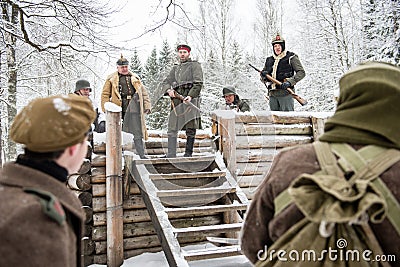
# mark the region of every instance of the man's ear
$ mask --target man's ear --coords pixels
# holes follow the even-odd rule
[[[76,144],[67,148],[68,149],[68,153],[70,156],[74,156],[75,155],[77,150],[78,150],[78,147],[76,147],[80,144]]]

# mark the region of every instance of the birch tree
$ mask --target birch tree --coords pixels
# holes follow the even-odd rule
[[[306,45],[306,53],[307,57],[304,61],[309,71],[307,73],[309,83],[305,84],[307,89],[305,96],[309,101],[309,105],[303,107],[307,110],[314,111],[325,111],[334,110],[335,106],[334,94],[338,87],[338,79],[352,66],[360,60],[361,35],[360,28],[360,6],[356,1],[348,0],[314,0],[310,1],[298,0],[304,14],[304,29],[302,33],[302,42]]]
[[[103,35],[104,23],[110,12],[115,11],[109,7],[88,0],[44,1],[30,1],[2,0],[1,5],[1,15],[0,28],[2,49],[6,51],[6,63],[1,65],[1,73],[6,73],[7,85],[7,128],[16,115],[17,109],[18,89],[25,80],[25,85],[42,96],[52,93],[48,88],[67,88],[71,83],[64,80],[56,84],[50,79],[56,75],[73,74],[65,79],[77,78],[78,74],[72,70],[82,69],[75,67],[83,65],[88,56],[101,52],[107,53],[112,46],[107,43]],[[8,142],[8,158],[15,158],[16,152],[15,144]],[[34,75],[39,74],[40,78],[26,77],[23,68],[31,70]],[[71,59],[76,60],[67,73],[63,71],[59,72],[56,70],[65,69],[70,65]],[[45,85],[47,90],[43,90],[40,87]],[[40,74],[40,69],[48,71]],[[31,97],[36,95],[30,93]]]
[[[258,53],[264,57],[270,53],[271,49],[271,41],[273,37],[278,32],[283,32],[278,26],[278,9],[277,9],[279,2],[278,0],[257,0],[256,5],[258,12],[255,17],[254,30],[255,35],[254,50]],[[263,57],[262,60],[266,60]]]

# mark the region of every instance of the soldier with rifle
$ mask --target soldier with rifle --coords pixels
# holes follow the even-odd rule
[[[185,130],[187,139],[184,157],[191,157],[193,152],[196,130],[201,128],[201,119],[199,110],[200,98],[200,93],[203,87],[203,72],[200,63],[191,59],[190,56],[191,48],[185,44],[177,46],[177,51],[180,63],[173,66],[169,74],[164,80],[162,84],[162,87],[165,92],[165,94],[171,96],[171,111],[169,115],[168,128],[168,153],[164,157],[171,158],[176,157],[177,134],[179,130]]]
[[[269,103],[271,111],[294,111],[294,102],[291,91],[294,93],[294,85],[305,77],[305,72],[299,59],[295,53],[285,50],[285,40],[278,34],[272,39],[273,55],[267,58],[263,69],[260,73],[261,79],[264,82],[271,82],[268,86]],[[273,82],[267,78],[267,75],[278,81],[280,83]]]

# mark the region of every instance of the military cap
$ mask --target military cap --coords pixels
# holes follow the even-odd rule
[[[76,83],[75,91],[73,92],[76,92],[82,89],[88,88],[88,90],[89,88],[91,93],[92,90],[90,84],[90,82],[86,80],[82,79],[80,81],[79,79]]]
[[[191,50],[190,46],[189,46],[185,44],[181,44],[177,46],[177,51],[181,50],[185,50],[189,52],[191,51]]]
[[[277,35],[272,39],[272,43],[271,43],[273,47],[276,44],[280,44],[282,48],[282,51],[286,50],[285,49],[285,39],[283,37],[282,38],[278,32]]]
[[[282,38],[278,32],[277,34],[272,40],[272,45],[273,45],[277,43],[282,44],[280,43],[285,43],[285,39],[283,37]]]
[[[59,95],[50,97],[34,99],[17,114],[11,126],[10,133],[11,139],[16,142],[25,145],[26,148],[34,152],[42,153],[59,151],[83,141],[95,118],[96,114],[90,100],[87,98],[71,94],[72,95]]]
[[[125,58],[124,58],[122,54],[121,55],[120,59],[118,59],[117,64],[117,65],[122,66],[127,66],[129,65],[129,61]]]
[[[235,96],[236,94],[236,88],[235,90],[234,86],[228,85],[224,87],[223,90],[223,95],[225,96],[234,94]]]

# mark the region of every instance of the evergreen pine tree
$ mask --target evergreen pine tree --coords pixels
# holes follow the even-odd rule
[[[170,108],[170,102],[168,98],[163,97],[163,93],[161,91],[161,83],[163,78],[160,74],[160,68],[159,61],[157,57],[157,51],[155,46],[146,62],[145,69],[145,83],[149,93],[151,99],[152,107],[152,113],[146,117],[146,121],[147,125],[150,129],[159,130],[167,128],[168,116]]]
[[[400,6],[398,5],[398,1],[388,0],[365,0],[363,3],[363,39],[364,45],[363,58],[369,60],[376,60],[390,62],[396,64],[400,64]]]
[[[161,77],[165,77],[172,67],[174,62],[175,56],[170,46],[167,41],[168,40],[164,40],[160,52],[159,61],[160,73]]]
[[[131,56],[130,70],[135,73],[142,79],[143,79],[144,71],[142,65],[142,64],[138,55],[137,50],[135,47],[133,54],[134,53],[132,57]]]

